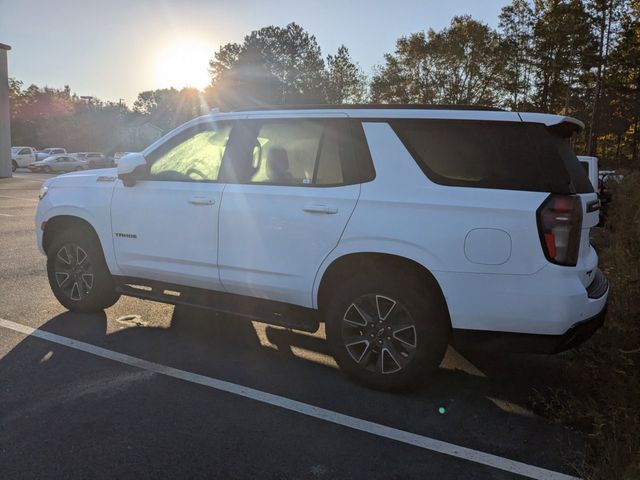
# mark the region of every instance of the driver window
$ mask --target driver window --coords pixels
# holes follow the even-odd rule
[[[187,131],[180,135],[178,139],[162,151],[150,168],[150,179],[155,180],[178,181],[217,181],[220,168],[231,130],[231,124],[206,124]]]

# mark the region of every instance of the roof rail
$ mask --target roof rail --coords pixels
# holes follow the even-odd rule
[[[247,111],[280,110],[301,110],[332,109],[390,109],[433,110],[461,110],[484,111],[507,111],[501,108],[483,105],[437,104],[289,104],[291,105],[284,104],[282,105],[274,105],[248,106],[225,110],[230,112],[234,111],[238,112]]]

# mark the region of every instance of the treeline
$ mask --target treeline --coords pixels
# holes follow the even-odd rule
[[[16,81],[12,90],[12,123],[14,143],[53,144],[48,137],[91,139],[102,134],[83,122],[84,133],[76,135],[71,124],[51,120],[52,116],[65,118],[87,115],[87,109],[105,116],[105,124],[123,117],[136,116],[148,120],[166,131],[187,119],[217,107],[225,109],[278,104],[365,103],[418,103],[488,105],[523,111],[536,111],[572,115],[584,121],[587,127],[576,141],[577,152],[596,154],[610,167],[637,167],[640,159],[640,0],[514,0],[502,9],[497,30],[466,16],[455,16],[447,28],[412,33],[397,40],[394,52],[385,54],[383,62],[368,77],[344,46],[324,58],[315,37],[294,22],[283,27],[271,26],[252,32],[239,43],[230,43],[218,48],[209,64],[212,82],[204,91],[166,89],[141,92],[132,108],[98,100],[85,101],[70,94],[68,89],[56,90],[32,86],[25,90]],[[99,138],[91,145],[113,145],[116,141]],[[38,103],[50,110],[38,110]]]

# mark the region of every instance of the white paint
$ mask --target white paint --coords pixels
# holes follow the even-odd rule
[[[32,328],[24,325],[0,318],[0,327],[38,338],[137,368],[233,394],[331,423],[421,448],[451,456],[530,478],[542,480],[575,480],[575,477],[472,449],[357,418],[287,398],[244,386],[162,365],[48,332]]]
[[[0,213],[0,216],[10,217],[14,217],[14,215],[2,213]]]

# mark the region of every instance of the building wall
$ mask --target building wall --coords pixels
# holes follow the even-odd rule
[[[5,177],[9,177],[12,175],[11,164],[11,157],[10,150],[11,146],[10,125],[9,102],[8,75],[7,54],[10,47],[0,44],[0,178]]]

